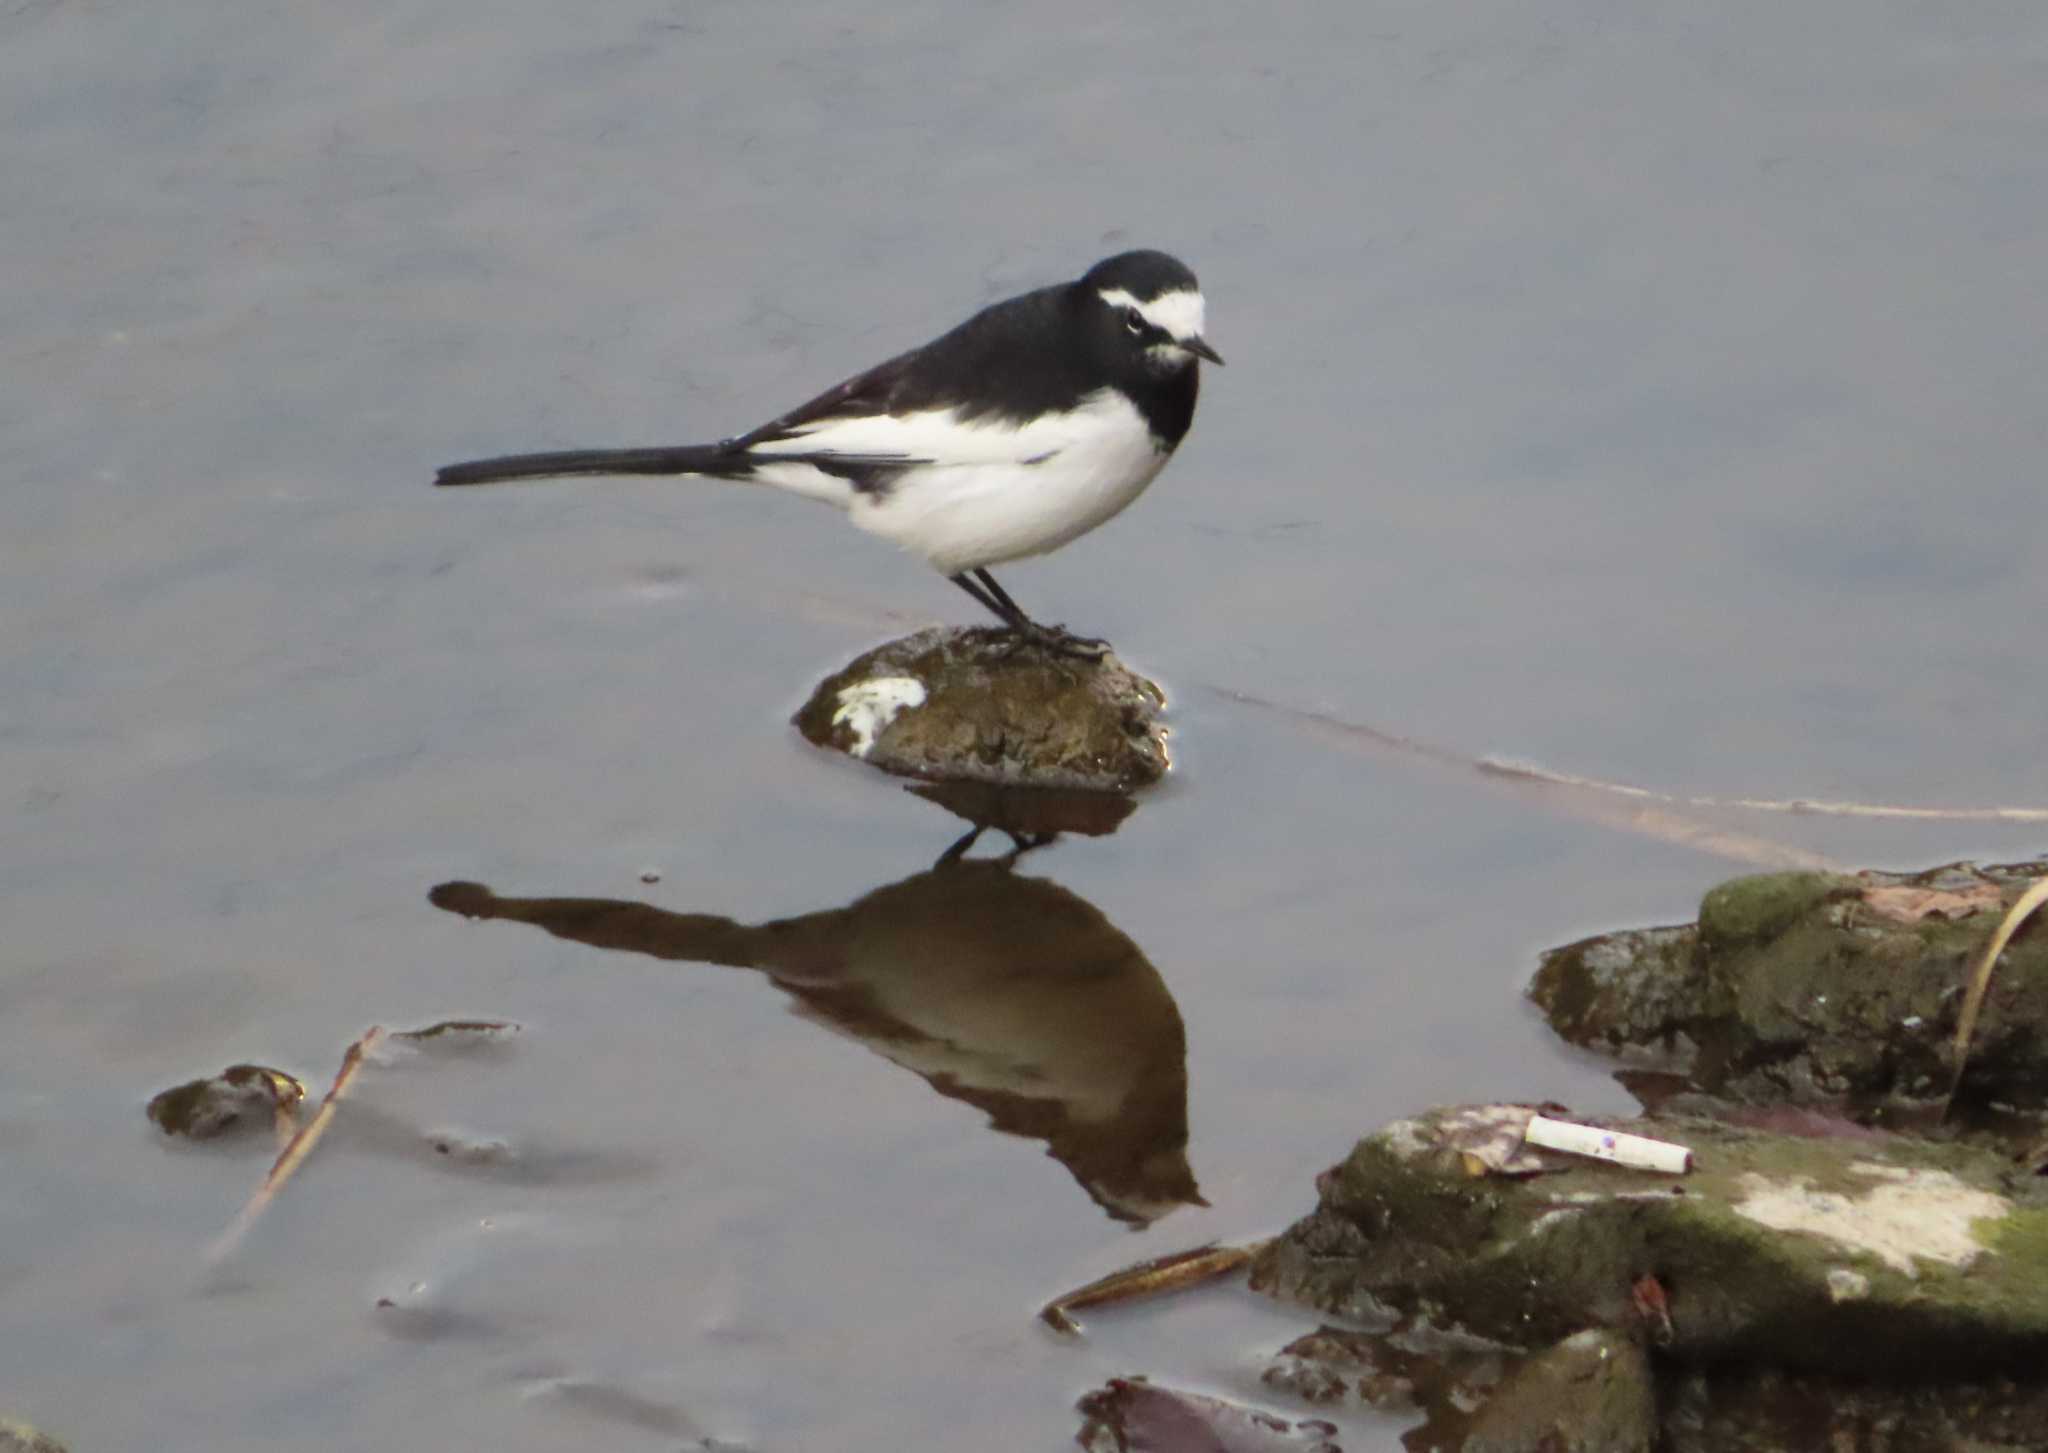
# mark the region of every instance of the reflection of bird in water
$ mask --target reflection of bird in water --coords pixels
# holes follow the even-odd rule
[[[1185,1033],[1176,1005],[1153,965],[1096,908],[1057,884],[1013,873],[1011,861],[947,858],[928,871],[874,891],[845,907],[751,926],[713,915],[671,913],[642,903],[605,899],[500,897],[481,884],[450,882],[431,890],[433,904],[469,917],[524,921],[563,939],[669,959],[758,969],[797,1001],[803,1014],[924,1077],[940,1094],[978,1106],[998,1130],[1041,1139],[1111,1217],[1141,1227],[1183,1204],[1204,1204],[1187,1161]]]

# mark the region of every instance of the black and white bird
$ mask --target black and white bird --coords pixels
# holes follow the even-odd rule
[[[1030,620],[992,576],[987,567],[1052,551],[1111,519],[1133,502],[1159,473],[1190,427],[1198,393],[1198,360],[1224,361],[1204,338],[1204,300],[1193,271],[1166,253],[1142,249],[1107,258],[1075,282],[1035,290],[990,306],[941,337],[871,368],[758,428],[715,444],[511,455],[446,466],[435,481],[446,486],[567,475],[694,475],[763,483],[842,507],[855,525],[920,555],[1013,629],[1040,640],[1099,646]]]

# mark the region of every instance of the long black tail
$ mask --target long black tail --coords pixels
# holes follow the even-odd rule
[[[702,445],[609,450],[579,450],[504,456],[454,464],[438,469],[435,482],[439,486],[460,486],[529,478],[587,475],[666,475],[699,473],[729,476],[749,472],[745,454],[716,445]]]

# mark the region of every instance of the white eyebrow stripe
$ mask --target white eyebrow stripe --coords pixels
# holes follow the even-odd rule
[[[1173,290],[1149,301],[1141,301],[1124,288],[1101,289],[1099,296],[1111,307],[1127,307],[1133,309],[1149,323],[1179,340],[1202,337],[1205,318],[1205,304],[1201,292],[1187,289]]]

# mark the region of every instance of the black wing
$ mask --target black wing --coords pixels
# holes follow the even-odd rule
[[[721,447],[741,453],[755,445],[792,438],[808,427],[833,419],[908,412],[916,406],[900,402],[923,348],[901,354],[838,384],[805,403],[748,432],[725,441]]]
[[[800,435],[808,427],[836,419],[878,414],[899,415],[940,408],[956,408],[965,419],[991,414],[1020,422],[1056,408],[1071,407],[1091,387],[1081,363],[1065,349],[1063,285],[1028,293],[990,306],[941,337],[871,368],[722,446],[736,451]]]

